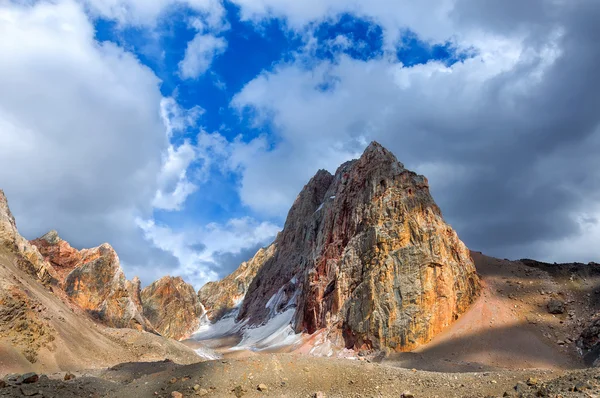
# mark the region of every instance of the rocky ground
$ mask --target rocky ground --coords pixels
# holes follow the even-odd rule
[[[6,386],[0,390],[0,396],[75,397],[242,397],[399,397],[403,396],[448,398],[453,397],[499,397],[506,396],[537,397],[591,397],[600,396],[600,369],[581,370],[568,373],[546,370],[508,371],[465,373],[440,373],[398,368],[367,361],[310,357],[291,354],[267,354],[242,359],[210,361],[186,366],[177,365],[171,362],[122,364],[107,370],[76,374],[73,380],[64,381],[65,374],[54,374],[41,377],[39,381],[28,384],[20,383],[17,377],[5,378]]]
[[[542,263],[516,262],[496,259],[472,253],[483,282],[482,295],[469,311],[453,325],[430,343],[411,353],[395,354],[379,361],[377,355],[367,355],[356,359],[320,358],[297,354],[236,352],[229,355],[223,346],[218,350],[226,354],[225,359],[188,365],[178,365],[171,361],[126,363],[109,369],[74,372],[75,378],[65,382],[65,372],[44,375],[35,383],[18,385],[16,376],[4,378],[6,386],[0,389],[0,396],[77,397],[248,397],[399,397],[403,396],[426,397],[600,397],[600,369],[587,369],[577,351],[576,341],[590,316],[598,310],[597,293],[600,279],[593,269],[572,265],[558,265],[550,271]],[[233,346],[237,340],[230,339]]]

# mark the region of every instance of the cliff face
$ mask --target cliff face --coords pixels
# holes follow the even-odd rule
[[[275,252],[275,245],[271,244],[269,247],[260,249],[251,260],[242,263],[238,269],[220,281],[218,282],[210,282],[205,285],[199,290],[198,295],[200,301],[205,307],[208,318],[212,321],[216,321],[228,312],[240,305],[245,296],[249,286],[260,268],[267,261],[272,258]]]
[[[46,262],[37,249],[18,233],[15,220],[9,208],[5,193],[0,189],[0,246],[17,255],[19,267],[31,275],[35,276],[43,283],[48,285],[57,283],[58,276],[54,269]]]
[[[132,281],[128,281],[120,265],[119,259],[115,251],[108,243],[92,249],[76,250],[58,236],[57,231],[51,231],[42,237],[31,242],[36,246],[44,258],[52,265],[62,288],[73,302],[104,324],[111,327],[153,331],[153,327],[143,315],[140,292],[140,281],[136,278]]]
[[[320,170],[304,188],[290,210],[284,228],[275,241],[276,251],[260,268],[249,287],[239,313],[238,320],[246,320],[250,326],[262,324],[275,314],[292,307],[297,308],[293,326],[296,331],[310,333],[323,330],[329,339],[350,348],[390,348],[396,350],[408,350],[428,341],[463,313],[478,294],[479,283],[469,251],[443,219],[440,211],[430,195],[427,179],[405,169],[392,154],[377,143],[371,143],[360,159],[343,164],[334,175]]]
[[[190,336],[193,332],[197,330],[200,324],[200,320],[206,313],[192,285],[185,283],[181,277],[163,277],[142,290],[141,294],[143,305],[144,315],[161,335],[179,340]]]

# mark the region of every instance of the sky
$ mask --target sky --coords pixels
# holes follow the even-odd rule
[[[22,234],[31,240],[54,228],[76,248],[94,247],[108,241],[117,251],[128,278],[138,274],[144,285],[165,275],[180,275],[197,288],[227,274],[273,240],[300,188],[321,168],[334,172],[338,165],[359,155],[373,139],[390,149],[406,167],[428,177],[432,194],[446,218],[469,248],[502,258],[532,258],[548,261],[600,261],[600,45],[600,2],[593,0],[303,0],[0,0],[0,189],[4,189]]]

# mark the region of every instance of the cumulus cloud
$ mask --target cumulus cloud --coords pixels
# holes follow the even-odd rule
[[[224,256],[235,256],[241,253],[248,253],[248,249],[269,244],[279,230],[277,226],[268,222],[259,222],[249,217],[231,219],[224,224],[211,223],[203,227],[176,231],[167,226],[157,224],[153,221],[138,219],[138,224],[143,230],[147,239],[152,241],[158,247],[173,254],[179,260],[179,267],[172,272],[178,275],[182,275],[198,289],[208,281],[219,279],[219,275],[223,274],[220,258]]]
[[[198,33],[188,44],[186,49],[184,58],[179,64],[179,71],[182,78],[187,79],[194,79],[205,73],[210,67],[214,58],[223,53],[227,47],[227,43],[223,38],[215,36],[211,34]]]
[[[270,125],[276,131],[278,144],[258,159],[245,165],[242,179],[241,198],[254,209],[267,214],[283,214],[304,182],[321,166],[333,170],[340,161],[354,156],[364,142],[375,139],[387,146],[409,167],[428,174],[434,195],[446,215],[470,247],[503,257],[535,256],[547,259],[559,255],[557,242],[568,242],[596,231],[597,218],[587,216],[589,208],[600,192],[600,179],[589,170],[597,170],[600,116],[596,110],[600,100],[600,82],[593,71],[600,60],[600,52],[593,41],[600,33],[596,20],[600,15],[600,5],[596,2],[535,2],[533,10],[519,2],[503,3],[503,23],[490,21],[497,16],[492,7],[468,1],[455,1],[450,9],[434,12],[429,22],[442,15],[444,20],[435,34],[448,35],[442,28],[461,25],[459,47],[476,49],[474,57],[450,66],[436,61],[407,68],[389,54],[367,62],[340,55],[333,61],[305,62],[304,55],[262,74],[247,84],[231,103],[239,109],[252,108],[257,126]],[[328,2],[331,7],[317,6],[299,10],[268,1],[256,2],[242,1],[247,16],[281,14],[300,24],[332,13],[339,4]],[[418,21],[405,20],[406,27],[427,37],[427,27]],[[580,252],[573,260],[598,259],[599,252],[593,250]],[[265,180],[272,181],[273,192],[263,186]]]

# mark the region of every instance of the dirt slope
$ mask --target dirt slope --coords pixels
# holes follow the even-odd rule
[[[85,312],[69,302],[66,297],[60,298],[63,293],[60,289],[43,286],[37,278],[26,273],[17,266],[18,257],[7,249],[0,249],[0,375],[8,373],[29,371],[46,372],[92,368],[101,368],[128,361],[160,360],[169,358],[177,362],[187,364],[196,362],[201,359],[190,349],[177,342],[150,333],[124,329],[111,329],[94,323]]]
[[[482,295],[468,311],[454,324],[427,344],[408,354],[392,355],[388,360],[391,365],[439,371],[476,371],[484,369],[513,369],[530,368],[553,369],[570,369],[584,366],[574,344],[583,324],[580,320],[588,318],[593,309],[581,303],[585,296],[585,291],[581,292],[555,278],[544,270],[528,266],[519,261],[501,260],[473,252],[477,270],[481,277],[483,288]],[[548,312],[547,305],[552,298],[566,302],[565,313],[553,315]]]

